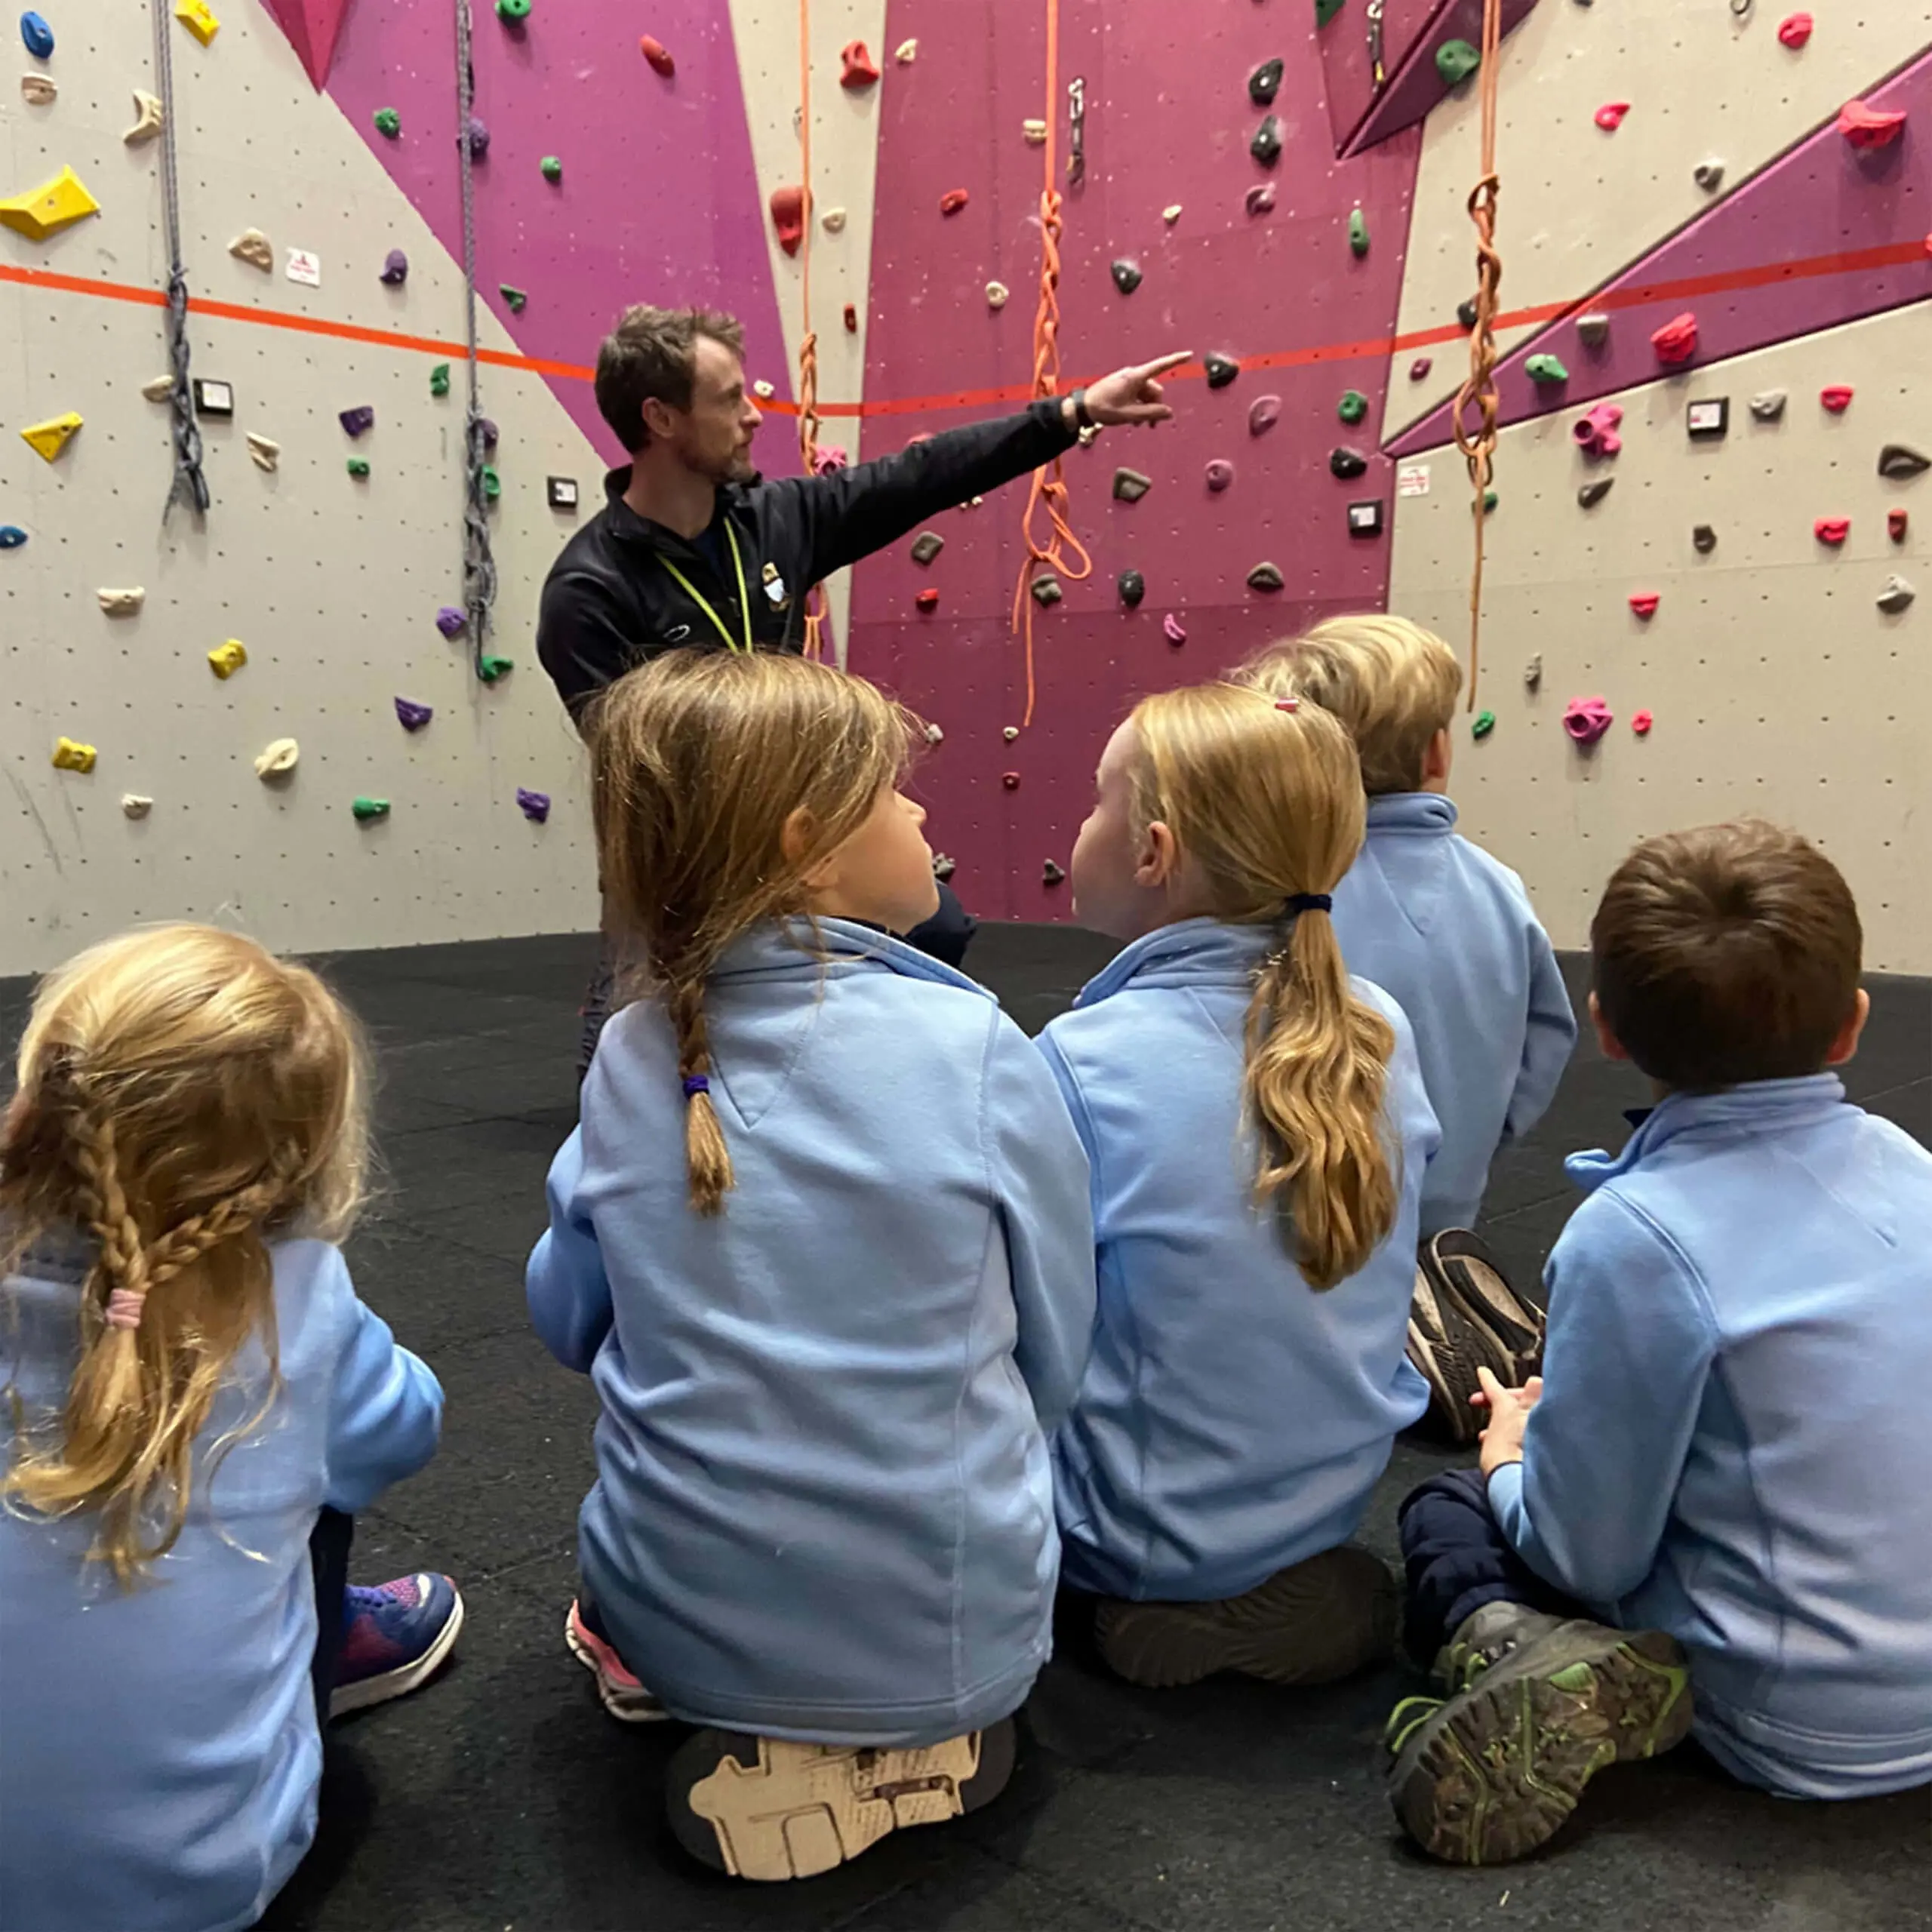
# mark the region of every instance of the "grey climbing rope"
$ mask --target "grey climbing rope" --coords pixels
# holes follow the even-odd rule
[[[497,574],[491,547],[488,512],[487,426],[480,402],[473,171],[470,130],[474,100],[471,0],[454,0],[458,76],[457,134],[461,198],[467,365],[463,592],[474,666],[482,677],[485,642],[497,589]]]
[[[189,348],[187,331],[188,291],[183,254],[177,161],[175,100],[173,85],[170,0],[151,0],[158,89],[162,105],[163,122],[160,137],[160,170],[165,236],[169,258],[166,334],[172,383],[170,400],[174,452],[173,472],[162,517],[165,525],[176,502],[184,502],[198,515],[205,515],[211,502],[210,492],[202,468],[202,445],[195,417],[189,377]]]

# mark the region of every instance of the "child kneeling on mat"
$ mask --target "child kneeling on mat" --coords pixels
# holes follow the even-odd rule
[[[1446,794],[1453,757],[1450,730],[1463,672],[1444,640],[1402,617],[1367,614],[1328,619],[1297,638],[1270,647],[1234,675],[1272,697],[1300,695],[1334,713],[1355,740],[1368,801],[1364,849],[1334,893],[1334,926],[1348,970],[1387,991],[1411,1023],[1425,1084],[1443,1137],[1423,1183],[1420,1218],[1423,1249],[1410,1334],[1410,1356],[1431,1386],[1431,1421],[1459,1441],[1473,1441],[1478,1419],[1469,1404],[1478,1363],[1516,1384],[1540,1362],[1541,1315],[1515,1295],[1472,1228],[1496,1154],[1537,1124],[1552,1100],[1575,1041],[1575,1017],[1549,942],[1516,875],[1457,832],[1457,809]]]
[[[1440,1858],[1484,1863],[1523,1856],[1552,1835],[1598,1769],[1669,1748],[1690,1731],[1734,1776],[1789,1798],[1841,1798],[1900,1791],[1932,1780],[1932,1155],[1897,1128],[1850,1104],[1832,1069],[1851,1059],[1866,1014],[1857,907],[1837,869],[1797,835],[1746,821],[1649,839],[1612,876],[1592,924],[1593,1018],[1604,1051],[1648,1075],[1659,1097],[1621,1153],[1574,1155],[1570,1174],[1588,1192],[1549,1260],[1550,1326],[1544,1377],[1516,1392],[1488,1380],[1481,1468],[1434,1478],[1404,1505],[1411,1649],[1433,1668],[1448,1700],[1407,1700],[1390,1721],[1393,1801],[1407,1831]]]
[[[313,974],[225,931],[181,925],[134,932],[92,948],[42,983],[19,1050],[18,1087],[0,1132],[0,1920],[19,1927],[140,1927],[146,1932],[220,1932],[254,1924],[315,1837],[327,1716],[402,1695],[435,1670],[456,1640],[463,1605],[448,1578],[422,1574],[371,1589],[346,1587],[349,1515],[429,1460],[438,1440],[442,1395],[433,1375],[356,1297],[338,1247],[360,1202],[366,1141],[364,1054],[355,1023]]]
[[[804,1877],[857,1855],[894,1828],[949,1819],[998,1795],[1014,1759],[1011,1718],[1048,1654],[1057,1551],[1046,1435],[1069,1404],[1088,1351],[1094,1300],[1087,1164],[1052,1081],[1032,1046],[983,987],[895,937],[932,915],[937,897],[921,808],[902,794],[912,721],[869,684],[798,658],[674,653],[630,673],[602,698],[589,727],[601,866],[617,934],[647,976],[606,1029],[583,1091],[581,1121],[550,1171],[550,1226],[530,1259],[528,1296],[537,1330],[561,1362],[592,1375],[603,1404],[595,1438],[598,1476],[580,1513],[580,1589],[565,1632],[613,1715],[632,1721],[671,1715],[705,1727],[672,1758],[666,1797],[674,1833],[697,1858],[749,1879]]]
[[[1097,1638],[1109,1665],[1135,1683],[1171,1686],[1231,1669],[1283,1684],[1327,1681],[1389,1654],[1398,1592],[1383,1564],[1349,1543],[1399,1432],[1423,1414],[1428,1390],[1404,1355],[1420,1186],[1437,1136],[1407,1023],[1391,999],[1345,972],[1330,920],[1330,897],[1360,847],[1365,811],[1357,757],[1341,724],[1315,706],[1220,684],[1145,699],[1109,742],[1071,864],[1082,921],[1129,944],[1041,1037],[1094,1173],[1099,1309],[1091,1364],[1054,1446],[1066,1582],[1099,1598]]]

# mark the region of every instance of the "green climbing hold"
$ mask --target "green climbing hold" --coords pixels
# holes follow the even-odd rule
[[[527,291],[506,284],[499,284],[500,295],[512,312],[521,313],[528,301]]]
[[[531,11],[532,0],[496,0],[495,10],[500,19],[507,23],[518,23],[526,19]]]
[[[357,820],[365,822],[385,818],[389,814],[391,807],[389,800],[360,795],[353,800],[352,806],[352,814]]]
[[[540,165],[540,172],[546,180],[554,183],[561,180],[563,172],[563,167],[560,158],[555,155],[546,155],[542,158]]]
[[[1561,359],[1553,354],[1541,353],[1528,356],[1524,366],[1526,372],[1532,381],[1539,383],[1563,383],[1569,380],[1569,371]]]
[[[1349,245],[1352,254],[1358,258],[1365,257],[1369,251],[1370,238],[1365,214],[1358,205],[1350,214],[1348,228]]]
[[[1490,734],[1494,728],[1496,721],[1494,713],[1487,709],[1478,712],[1472,724],[1472,736],[1477,740],[1481,740]]]
[[[1478,49],[1466,39],[1452,38],[1444,42],[1436,51],[1435,59],[1438,75],[1446,86],[1454,87],[1473,74],[1480,66],[1481,56]]]
[[[401,127],[401,116],[395,109],[386,107],[376,111],[373,118],[377,132],[392,140],[399,135]]]
[[[447,361],[434,366],[430,373],[430,392],[433,397],[445,397],[450,393],[451,375],[451,365]]]
[[[370,475],[370,464],[367,459],[358,457],[351,457],[347,460],[346,466],[347,472],[351,478],[365,478]]]
[[[478,659],[476,667],[479,677],[487,684],[494,684],[513,668],[513,660],[507,657],[491,654],[485,654]]]
[[[1493,511],[1497,506],[1499,500],[1498,493],[1492,488],[1485,489],[1483,497],[1483,507],[1485,513]]]
[[[487,500],[495,501],[500,497],[502,488],[500,475],[494,467],[487,466],[481,469],[481,483],[483,495]]]
[[[1346,0],[1315,0],[1315,23],[1318,29],[1325,26],[1339,12],[1346,3]]]
[[[1339,419],[1346,423],[1352,424],[1361,422],[1367,414],[1368,404],[1367,397],[1361,392],[1352,389],[1345,392],[1337,404],[1337,413]]]

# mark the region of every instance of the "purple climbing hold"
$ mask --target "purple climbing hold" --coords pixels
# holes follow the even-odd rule
[[[1222,458],[1208,461],[1205,470],[1206,486],[1211,492],[1219,493],[1228,488],[1234,480],[1235,472],[1232,463]]]
[[[379,278],[384,285],[398,287],[406,281],[408,272],[408,263],[405,253],[398,248],[389,251]]]
[[[1255,184],[1247,190],[1244,197],[1244,210],[1251,216],[1263,214],[1272,209],[1275,205],[1276,192],[1274,183]]]
[[[393,701],[397,717],[405,729],[411,732],[420,730],[431,721],[434,712],[431,706],[416,703],[398,696]]]
[[[1248,414],[1248,427],[1251,435],[1260,435],[1272,428],[1279,419],[1282,408],[1281,398],[1275,395],[1266,395],[1257,398],[1251,406]]]
[[[339,419],[344,430],[352,438],[359,438],[372,427],[375,420],[375,410],[371,405],[359,405],[340,412]]]
[[[478,116],[472,115],[468,120],[466,131],[468,153],[472,162],[480,161],[486,158],[490,146],[491,135],[486,124]]]
[[[466,614],[460,608],[445,606],[438,610],[435,620],[437,628],[446,638],[453,639],[463,633],[467,625]]]
[[[1169,612],[1164,617],[1162,626],[1164,635],[1171,645],[1177,647],[1186,642],[1187,632],[1175,614]]]
[[[1422,380],[1428,376],[1432,367],[1432,358],[1426,355],[1417,357],[1412,361],[1408,371],[1409,379],[1412,380]]]
[[[477,419],[485,449],[494,449],[499,440],[499,429],[493,419],[485,417]]]
[[[516,802],[525,817],[534,823],[542,823],[546,821],[550,811],[552,801],[549,795],[519,786],[516,792]]]

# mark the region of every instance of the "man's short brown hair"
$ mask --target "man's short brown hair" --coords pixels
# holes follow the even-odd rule
[[[1641,1071],[1674,1090],[1709,1091],[1749,1081],[1805,1076],[1820,1072],[1857,1003],[1863,937],[1855,902],[1843,876],[1822,852],[1795,832],[1753,819],[1655,836],[1638,846],[1610,879],[1591,927],[1594,990],[1604,1019]]]
[[[702,336],[718,342],[743,358],[743,325],[731,315],[697,308],[668,310],[639,303],[626,309],[599,348],[594,390],[600,411],[627,452],[635,454],[650,441],[641,413],[645,401],[655,398],[678,410],[689,409],[692,398],[696,342]]]

